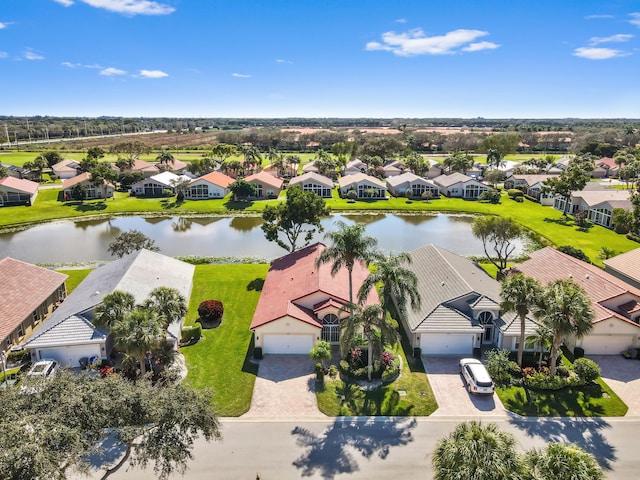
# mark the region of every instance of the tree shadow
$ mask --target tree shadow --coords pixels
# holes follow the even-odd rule
[[[241,211],[247,209],[253,205],[253,200],[232,200],[230,199],[223,204],[229,210]]]
[[[516,427],[524,432],[530,437],[538,437],[548,442],[575,443],[583,449],[594,456],[601,466],[607,470],[611,470],[613,462],[617,460],[615,449],[607,440],[603,434],[604,429],[611,428],[610,424],[602,418],[583,418],[578,417],[569,419],[555,418],[539,418],[534,421],[530,421],[511,418],[510,422]]]
[[[178,208],[184,203],[184,200],[179,200],[175,199],[171,198],[173,199],[164,199],[160,201],[161,207],[166,210]]]
[[[264,284],[264,279],[262,278],[257,278],[249,282],[249,283],[246,288],[248,291],[262,291]]]
[[[341,474],[351,474],[360,470],[355,453],[359,453],[366,460],[376,455],[383,460],[388,456],[392,447],[400,447],[405,446],[414,440],[411,430],[417,425],[416,419],[386,419],[382,421],[339,418],[321,434],[317,435],[305,428],[297,426],[291,432],[296,439],[297,445],[306,448],[306,452],[293,462],[302,477],[308,477],[317,476],[329,479]]]
[[[102,201],[93,202],[89,203],[77,201],[70,201],[65,203],[65,206],[69,207],[73,207],[76,211],[80,212],[84,212],[101,211],[106,209],[107,205],[105,201],[101,200]]]
[[[563,217],[565,216],[558,218],[551,218],[547,217],[543,220],[548,223],[553,223],[564,226],[574,226],[575,224],[573,220],[569,217]]]

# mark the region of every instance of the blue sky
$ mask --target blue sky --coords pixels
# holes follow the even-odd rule
[[[489,118],[640,117],[640,0],[452,0],[446,1],[326,0],[0,0],[0,115],[232,117],[481,117]]]

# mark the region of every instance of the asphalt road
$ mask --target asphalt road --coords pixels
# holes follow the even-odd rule
[[[199,440],[194,449],[194,457],[184,478],[193,479],[283,480],[307,478],[330,479],[387,479],[394,478],[432,479],[431,454],[437,440],[447,435],[463,418],[420,419],[379,417],[374,419],[344,419],[309,421],[269,421],[223,420],[223,441],[208,443]],[[640,418],[592,419],[495,420],[501,428],[514,434],[522,450],[543,447],[546,441],[575,442],[596,456],[611,480],[637,479],[640,474],[640,455],[637,448]],[[117,479],[154,479],[153,470],[143,471],[124,468],[110,478]]]

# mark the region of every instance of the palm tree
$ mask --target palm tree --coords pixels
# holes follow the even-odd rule
[[[150,293],[150,297],[145,303],[145,307],[150,308],[162,321],[164,328],[167,328],[171,323],[178,322],[186,316],[188,310],[186,298],[176,289],[162,286],[156,288]]]
[[[600,480],[605,478],[604,472],[593,455],[574,444],[556,443],[550,443],[541,451],[533,450],[526,453],[525,460],[532,478],[543,480],[567,479],[576,480]]]
[[[531,277],[527,277],[521,274],[511,274],[502,280],[501,285],[500,296],[502,300],[500,308],[504,313],[511,312],[515,312],[518,316],[520,320],[520,335],[517,358],[517,362],[520,367],[522,366],[523,352],[524,351],[526,318],[530,311],[534,306],[542,288],[539,282]]]
[[[122,319],[115,322],[113,326],[112,331],[116,339],[116,345],[123,350],[128,355],[138,360],[140,367],[141,375],[145,375],[146,371],[146,354],[163,340],[164,335],[163,322],[154,311],[143,308],[137,308],[127,313]]]
[[[95,326],[104,328],[111,330],[115,323],[123,319],[125,315],[134,309],[135,305],[135,298],[129,293],[123,292],[115,289],[113,292],[105,296],[101,304],[96,307],[95,316],[93,322]]]
[[[451,156],[446,158],[443,163],[452,172],[462,172],[464,175],[473,165],[473,158],[469,155],[464,154],[460,152],[457,152]]]
[[[169,164],[175,164],[175,158],[168,150],[164,150],[156,157],[156,161],[158,161],[160,165],[161,169],[165,170],[168,168]]]
[[[487,162],[488,166],[496,165],[494,166],[497,170],[503,162],[503,158],[500,152],[494,149],[488,149],[487,152]]]
[[[284,168],[288,169],[288,174],[293,177],[297,175],[297,171],[298,167],[302,161],[300,156],[296,155],[287,155],[283,160],[284,164]]]
[[[448,437],[438,440],[432,458],[435,480],[467,479],[480,480],[513,480],[522,478],[524,468],[522,460],[516,451],[516,441],[513,435],[499,430],[495,423],[484,425],[476,421],[458,424]]]
[[[327,263],[331,263],[331,273],[334,277],[342,267],[346,268],[348,272],[349,284],[349,293],[350,313],[353,314],[353,280],[352,276],[354,267],[357,262],[365,263],[368,266],[370,262],[375,256],[375,248],[377,245],[377,239],[369,236],[364,236],[365,225],[359,224],[355,224],[350,226],[341,221],[336,222],[337,230],[329,232],[325,235],[331,241],[331,245],[326,248],[321,252],[316,261],[316,266],[319,267],[323,264]]]
[[[405,316],[407,301],[415,312],[421,305],[421,297],[417,287],[417,277],[412,271],[404,267],[404,263],[411,264],[411,257],[405,253],[395,254],[391,253],[387,256],[381,255],[377,256],[373,262],[375,268],[362,285],[358,294],[358,300],[360,304],[364,304],[369,293],[377,284],[381,284],[379,291],[383,310],[388,313],[394,305],[400,316]]]
[[[341,327],[343,331],[341,336],[340,343],[342,358],[346,357],[352,345],[352,341],[356,334],[361,332],[368,343],[368,380],[371,381],[373,368],[374,346],[377,343],[380,348],[381,338],[390,341],[396,341],[398,337],[396,330],[386,319],[385,313],[380,305],[373,304],[368,306],[354,308],[350,305],[352,313],[347,318],[342,321]]]
[[[238,150],[243,156],[243,166],[245,173],[250,170],[252,173],[255,167],[261,165],[262,157],[258,148],[254,146],[248,145],[241,145]]]
[[[551,346],[553,337],[551,330],[547,326],[543,325],[539,325],[533,334],[529,335],[525,340],[525,341],[528,346],[538,347],[539,351],[538,369],[541,369],[542,365],[542,361],[543,355],[546,351]]]
[[[589,298],[583,289],[571,279],[559,279],[548,284],[542,291],[534,313],[552,332],[553,336],[550,358],[550,376],[555,376],[559,349],[564,338],[570,336],[581,338],[592,330],[593,326],[592,321],[595,315]]]

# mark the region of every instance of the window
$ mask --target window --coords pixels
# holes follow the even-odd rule
[[[604,208],[593,209],[589,210],[588,218],[593,222],[600,225],[608,227],[612,224],[611,223],[612,211]]]
[[[330,343],[335,344],[339,342],[339,329],[340,329],[338,317],[333,314],[327,314],[322,320],[322,327],[321,336],[322,340],[328,341]]]
[[[486,325],[492,323],[493,321],[493,316],[491,312],[485,311],[481,313],[480,312],[479,318],[478,316],[479,321],[482,325]]]
[[[20,338],[24,337],[25,333],[24,334],[24,329],[22,324],[20,324],[18,328],[18,329],[17,333],[19,338]]]
[[[473,185],[467,185],[464,190],[464,197],[467,198],[477,198],[481,192],[485,190],[485,189],[481,187],[482,186],[475,184],[471,184]]]
[[[194,185],[190,187],[189,192],[189,196],[192,198],[208,198],[209,196],[209,192],[208,185],[204,184],[197,184],[199,185]]]

